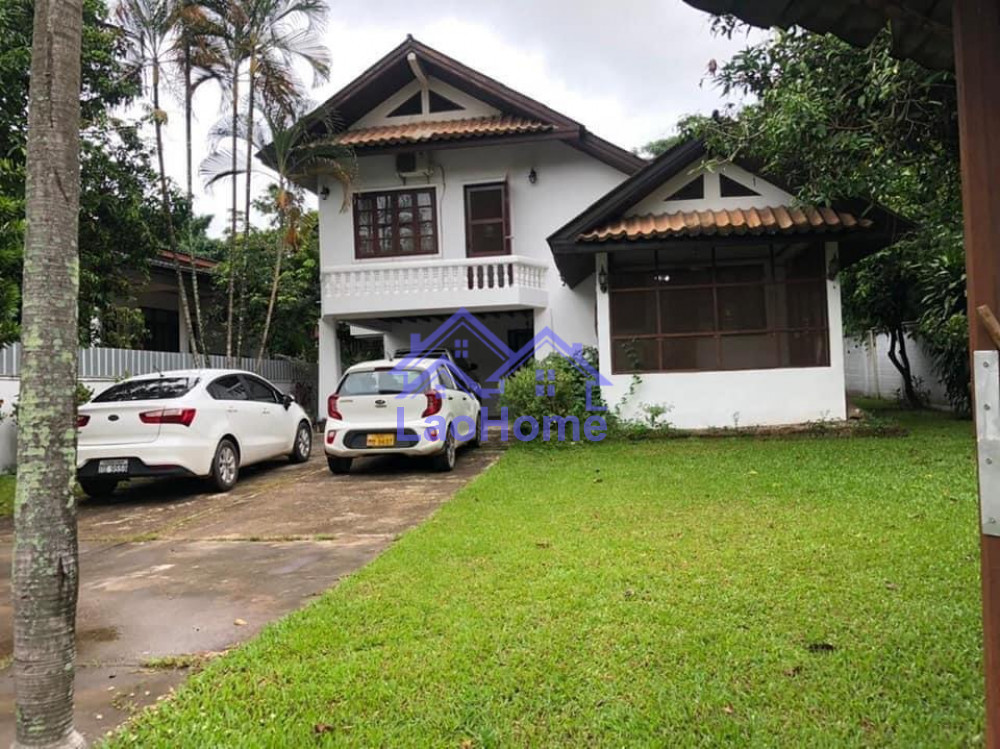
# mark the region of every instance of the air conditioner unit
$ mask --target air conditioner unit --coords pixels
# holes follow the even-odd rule
[[[406,179],[409,178],[428,178],[433,175],[434,171],[430,156],[427,152],[412,152],[396,154],[396,171],[399,177]]]

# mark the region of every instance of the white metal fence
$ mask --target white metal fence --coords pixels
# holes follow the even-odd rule
[[[887,335],[870,333],[861,338],[845,338],[845,378],[848,393],[886,399],[897,399],[902,388],[902,377],[888,358],[889,340]],[[949,407],[946,390],[934,372],[930,357],[918,341],[907,335],[906,346],[912,372],[918,389],[926,394],[932,407]]]
[[[95,347],[79,350],[79,379],[114,379],[171,370],[197,368],[194,355],[187,353],[133,350]],[[294,382],[304,378],[315,380],[315,365],[289,359],[269,359],[259,362],[252,358],[240,358],[230,363],[225,356],[213,355],[208,357],[208,366],[212,368],[231,368],[251,371],[275,382]],[[0,349],[0,377],[20,377],[21,344],[15,343]]]

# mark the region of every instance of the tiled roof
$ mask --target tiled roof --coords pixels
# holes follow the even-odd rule
[[[412,123],[347,130],[337,135],[336,140],[342,145],[360,147],[419,143],[423,142],[550,131],[554,126],[535,120],[506,115],[502,116]]]
[[[217,261],[195,255],[194,264],[198,269],[212,269],[218,265]],[[158,258],[154,263],[168,264],[172,267],[173,261],[175,257],[175,253],[168,250],[161,250],[158,254]],[[182,252],[177,252],[176,257],[184,268],[189,268],[191,264],[191,258],[190,254]]]
[[[872,222],[866,218],[857,219],[851,214],[826,208],[775,206],[770,207],[724,210],[682,211],[655,215],[651,214],[621,219],[579,235],[579,242],[602,242],[612,240],[639,240],[705,236],[756,235],[787,235],[862,230],[872,226]]]

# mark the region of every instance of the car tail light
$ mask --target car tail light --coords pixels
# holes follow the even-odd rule
[[[326,434],[326,443],[332,445],[335,441],[337,432],[334,429]]]
[[[338,409],[339,394],[331,394],[328,399],[328,416],[332,419],[342,420],[344,418]]]
[[[434,415],[440,412],[442,405],[442,398],[439,392],[433,391],[429,391],[424,394],[427,400],[427,405],[421,416],[426,417]]]
[[[152,411],[143,412],[139,414],[141,422],[148,424],[179,424],[187,427],[192,423],[196,414],[196,410],[191,408],[174,408],[172,409],[159,409]]]
[[[90,415],[78,414],[76,418],[76,427],[81,428],[85,426],[89,423]]]

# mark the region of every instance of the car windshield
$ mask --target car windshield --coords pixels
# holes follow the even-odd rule
[[[117,384],[106,390],[94,398],[92,402],[110,402],[171,399],[180,397],[188,393],[197,382],[197,378],[179,377],[163,377],[128,380]]]
[[[424,372],[417,370],[380,369],[379,370],[358,371],[347,373],[338,390],[338,394],[348,396],[377,395],[392,395],[407,392],[416,392],[425,389],[426,376]]]

